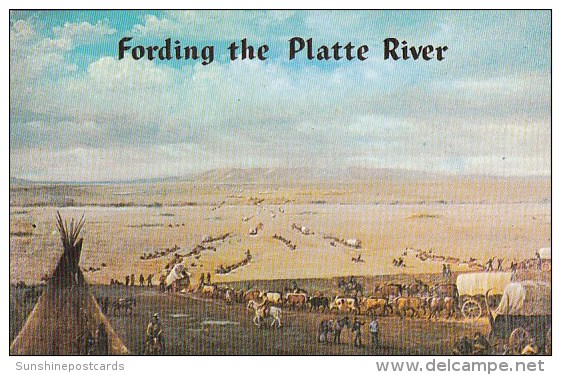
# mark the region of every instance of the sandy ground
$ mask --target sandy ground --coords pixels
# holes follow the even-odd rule
[[[490,257],[505,258],[505,267],[514,259],[532,258],[537,249],[550,246],[551,222],[550,203],[542,200],[549,185],[537,190],[536,194],[521,201],[518,193],[525,190],[517,183],[512,196],[497,194],[498,187],[490,184],[480,200],[470,203],[448,200],[457,186],[427,188],[427,192],[413,190],[399,194],[392,190],[385,195],[375,190],[336,195],[336,188],[315,189],[269,190],[254,187],[252,191],[235,188],[217,188],[208,193],[191,186],[181,194],[174,189],[172,206],[139,207],[91,206],[69,207],[21,205],[12,205],[10,211],[10,281],[14,283],[23,280],[28,284],[39,282],[42,275],[52,272],[62,251],[55,224],[55,216],[57,209],[67,219],[85,216],[86,224],[83,231],[84,243],[81,265],[83,269],[100,268],[97,272],[84,272],[90,283],[108,283],[111,278],[123,279],[128,274],[160,274],[173,255],[150,260],[140,260],[142,254],[179,246],[178,254],[185,255],[200,243],[206,235],[216,237],[230,232],[228,239],[207,244],[216,247],[216,251],[203,251],[198,259],[189,256],[184,262],[195,279],[203,272],[212,272],[213,281],[222,282],[257,279],[321,278],[337,276],[428,273],[442,271],[442,262],[421,261],[410,252],[402,256],[407,247],[462,259],[477,258],[482,265]],[[78,200],[116,203],[112,199],[130,199],[130,192],[139,188],[135,186],[114,186],[111,194],[106,191],[100,196],[99,187],[81,187]],[[244,259],[247,249],[253,254],[250,264],[226,275],[214,275],[217,266],[234,264]],[[362,248],[358,250],[338,244],[332,246],[326,235],[343,239],[356,238],[362,240]],[[25,203],[18,196],[33,195],[29,191],[14,188],[11,192],[11,202]],[[295,251],[271,237],[277,234],[297,245]],[[306,236],[291,228],[293,223],[309,228],[313,234]],[[404,257],[406,267],[397,268],[392,265],[392,259]],[[471,271],[467,266],[452,264],[453,272]],[[264,228],[254,237],[248,234],[260,222]],[[364,263],[356,263],[351,260],[360,254]],[[423,198],[441,196],[443,200],[427,201]],[[143,191],[150,197],[156,193],[145,187]],[[65,190],[58,187],[57,194],[73,194]],[[44,194],[44,187],[38,187],[34,192]],[[169,198],[164,194],[159,196],[163,201]],[[256,206],[256,199],[264,199]],[[323,194],[324,200],[315,200]],[[368,203],[364,196],[372,197]]]

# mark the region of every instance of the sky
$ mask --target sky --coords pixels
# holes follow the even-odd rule
[[[547,11],[103,11],[10,12],[10,177],[43,181],[110,181],[173,177],[222,168],[270,168],[293,167],[330,168],[388,168],[452,175],[551,176],[551,13]],[[205,66],[201,60],[159,61],[133,60],[129,50],[123,60],[118,59],[119,39],[132,36],[131,46],[164,45],[164,39],[179,40],[183,46],[215,46],[215,61]],[[339,44],[368,45],[367,60],[309,61],[302,53],[290,61],[287,54],[291,37],[313,38],[313,49]],[[383,42],[387,37],[407,41],[408,45],[448,46],[444,61],[383,60]],[[227,46],[244,38],[255,47],[266,43],[270,48],[266,60],[230,61]]]

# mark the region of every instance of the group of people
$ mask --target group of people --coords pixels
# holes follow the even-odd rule
[[[347,316],[345,318],[337,320],[324,320],[320,323],[318,339],[319,343],[325,343],[329,342],[328,337],[332,336],[332,342],[339,344],[341,343],[341,333],[344,327],[348,327],[353,335],[353,345],[356,347],[364,347],[362,340],[362,327],[367,323],[360,320],[356,316],[352,324]],[[373,318],[368,325],[368,329],[371,341],[372,348],[376,349],[380,347],[379,338],[379,324],[377,319]]]
[[[180,248],[179,246],[175,245],[171,248],[167,248],[163,250],[154,250],[154,252],[150,253],[145,252],[140,256],[140,260],[148,260],[155,259],[166,256],[166,255],[177,252]]]
[[[454,343],[453,354],[458,355],[488,355],[493,354],[492,346],[484,335],[480,332],[476,332],[472,340],[467,336],[463,336]],[[525,355],[537,355],[539,351],[534,339],[532,337],[527,344],[520,348],[520,354]],[[513,354],[511,348],[508,344],[504,344],[502,354],[507,355]]]
[[[205,279],[205,274],[203,271],[200,275],[199,280],[199,287],[201,287],[204,285],[211,285],[211,276],[210,272],[207,272],[206,275],[206,282]]]
[[[244,259],[234,264],[226,266],[222,265],[220,265],[215,271],[215,273],[220,274],[227,274],[234,270],[238,268],[246,265],[251,261],[252,257],[252,256],[249,249],[246,251],[246,255]]]
[[[458,355],[486,355],[491,354],[491,346],[489,342],[485,336],[480,332],[476,332],[472,340],[467,336],[463,336],[455,342],[453,350],[453,354]]]
[[[493,257],[488,260],[485,265],[485,271],[489,271],[488,272],[496,270],[497,271],[503,271],[503,265],[502,265],[504,260],[503,258],[499,258],[495,261],[497,262],[497,265],[494,269],[494,265],[495,257]]]
[[[402,267],[406,267],[403,257],[399,257],[399,258],[393,260],[392,262],[394,267],[398,267],[398,268]]]
[[[452,276],[452,272],[450,266],[451,265],[447,263],[443,263],[442,272],[442,274],[443,278],[447,279],[451,277]]]
[[[125,287],[134,286],[135,286],[136,282],[136,278],[135,274],[130,274],[132,275],[126,275],[124,284],[117,279],[113,279],[113,277],[110,281],[110,285],[124,285]],[[152,280],[154,275],[150,274],[145,278],[144,274],[140,274],[139,279],[139,286],[144,287],[144,286],[151,287],[153,286]]]
[[[353,323],[351,326],[351,331],[353,334],[353,343],[355,347],[363,347],[362,338],[362,326],[366,324],[366,322],[360,321],[356,316]],[[376,317],[369,322],[368,328],[371,340],[371,344],[374,349],[377,349],[379,346],[379,324]]]

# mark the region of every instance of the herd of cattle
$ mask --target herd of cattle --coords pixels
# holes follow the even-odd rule
[[[455,284],[437,284],[432,287],[417,280],[414,284],[406,285],[391,283],[376,285],[373,293],[367,296],[362,293],[355,293],[351,296],[342,294],[341,295],[327,296],[322,293],[311,293],[299,288],[295,289],[285,288],[284,292],[274,291],[264,291],[253,289],[248,290],[236,289],[229,286],[216,284],[208,285],[202,285],[194,292],[202,297],[223,300],[227,303],[246,303],[253,301],[271,306],[280,306],[293,310],[302,310],[328,312],[336,312],[360,315],[379,316],[387,316],[396,315],[402,318],[409,317],[424,317],[436,319],[440,317],[451,318],[460,316],[460,302],[457,288]]]

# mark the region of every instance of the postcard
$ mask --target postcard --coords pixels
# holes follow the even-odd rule
[[[148,355],[171,356],[210,355],[337,355],[354,356],[551,355],[552,193],[552,10],[277,10],[174,10],[11,10],[9,33],[9,157],[10,355]]]

